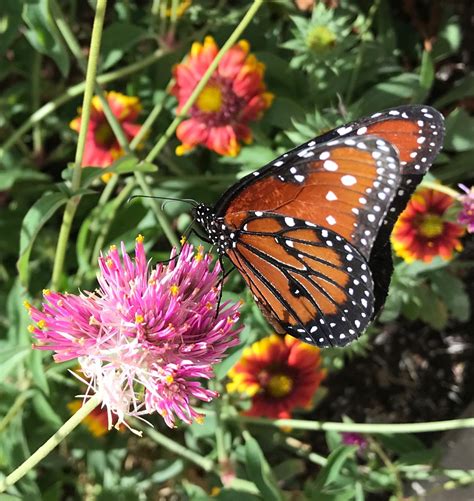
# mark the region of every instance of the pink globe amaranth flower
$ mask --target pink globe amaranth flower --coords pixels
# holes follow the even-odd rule
[[[349,446],[353,445],[358,447],[360,451],[365,450],[368,444],[367,440],[362,434],[351,432],[344,432],[341,434],[342,438],[342,443]]]
[[[474,187],[469,188],[462,184],[457,185],[467,194],[459,196],[459,200],[460,200],[463,206],[461,211],[458,216],[458,222],[463,225],[465,225],[469,233],[474,233]]]
[[[91,104],[91,114],[87,132],[85,149],[82,164],[83,166],[104,167],[108,167],[118,158],[125,154],[109,124],[103,110],[102,104],[98,96],[93,96]],[[119,122],[128,140],[130,140],[136,136],[142,125],[135,123],[141,109],[141,105],[138,97],[127,96],[117,92],[112,91],[106,93],[106,98],[113,113]],[[79,116],[70,122],[70,127],[78,133],[80,129],[82,112],[79,108]]]
[[[143,237],[139,236],[136,242],[134,261],[129,257],[122,242],[122,259],[116,247],[112,246],[108,254],[99,258],[100,273],[98,277],[100,288],[93,292],[83,292],[77,295],[44,290],[45,301],[41,310],[26,304],[36,325],[29,327],[37,340],[36,348],[55,351],[54,359],[59,362],[77,358],[88,387],[86,394],[96,393],[109,413],[109,423],[125,424],[125,416],[139,416],[159,412],[169,427],[174,426],[176,416],[188,424],[203,417],[190,406],[193,398],[207,402],[218,394],[204,387],[199,379],[210,379],[213,375],[213,365],[220,361],[229,347],[238,344],[238,304],[224,303],[216,314],[220,268],[217,263],[211,270],[211,256],[203,254],[202,247],[195,253],[191,245],[185,244],[177,258],[174,249],[169,264],[159,264],[154,268],[149,268],[143,245]]]
[[[273,94],[267,92],[263,79],[266,66],[249,53],[250,47],[247,41],[241,40],[226,53],[189,112],[190,118],[181,122],[177,129],[177,137],[182,143],[175,151],[180,156],[200,144],[222,155],[235,156],[240,152],[240,142],[248,143],[252,142],[252,133],[248,125],[249,122],[260,119],[263,113],[272,104]],[[193,43],[190,53],[184,62],[176,65],[173,71],[175,82],[171,92],[178,100],[178,112],[182,108],[216,56],[219,50],[213,38],[208,35],[202,44],[197,42]]]

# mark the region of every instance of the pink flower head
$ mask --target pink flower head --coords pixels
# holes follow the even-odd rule
[[[467,194],[459,196],[460,201],[464,205],[462,209],[458,216],[458,222],[461,224],[466,226],[469,233],[474,233],[474,187],[468,188],[462,184],[457,185]]]
[[[92,292],[84,292],[78,295],[62,294],[46,290],[42,311],[27,305],[35,325],[30,328],[38,342],[37,348],[55,351],[54,359],[59,362],[77,358],[89,387],[87,393],[97,393],[109,414],[109,427],[112,422],[123,423],[126,416],[142,416],[156,411],[162,415],[167,425],[173,428],[176,417],[188,423],[203,417],[191,407],[191,398],[208,402],[218,394],[204,387],[198,378],[211,379],[214,365],[220,361],[228,348],[238,343],[238,304],[223,303],[216,314],[219,292],[216,286],[219,280],[220,267],[217,263],[211,270],[211,256],[203,254],[202,247],[194,253],[192,245],[185,244],[177,258],[174,249],[169,264],[159,264],[153,268],[148,265],[143,244],[143,237],[139,236],[136,241],[134,261],[129,257],[122,242],[120,256],[116,247],[112,246],[108,254],[99,258],[100,274],[98,278],[100,288]]]
[[[349,446],[354,445],[358,447],[360,451],[365,450],[368,444],[368,443],[366,438],[362,435],[358,433],[348,432],[343,432],[342,435],[342,443]]]
[[[177,129],[177,137],[182,143],[175,151],[180,156],[200,144],[222,155],[235,156],[240,152],[240,142],[248,143],[252,142],[252,132],[247,123],[260,119],[266,109],[270,107],[274,95],[267,92],[264,80],[265,66],[254,55],[249,53],[250,47],[247,41],[242,40],[230,48],[219,63],[215,72],[199,95],[189,113],[190,118],[181,122]],[[202,44],[195,41],[186,60],[174,68],[175,83],[171,92],[178,100],[178,112],[182,108],[220,50],[212,37],[207,36]]]

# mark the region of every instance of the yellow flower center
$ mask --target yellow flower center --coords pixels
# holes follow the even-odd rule
[[[179,286],[175,284],[172,284],[170,288],[170,292],[172,296],[176,296],[179,292]]]
[[[443,221],[440,216],[433,214],[426,214],[422,219],[419,224],[419,231],[421,235],[427,238],[432,238],[440,236],[443,232]]]
[[[215,112],[220,111],[223,102],[222,93],[219,87],[214,85],[207,85],[201,92],[198,97],[196,103],[200,110],[204,112]]]
[[[268,382],[267,389],[271,396],[277,398],[281,398],[289,394],[293,387],[293,380],[286,375],[282,374],[276,374],[271,376]]]
[[[334,45],[337,39],[335,33],[325,26],[317,26],[310,30],[306,38],[306,44],[313,52],[318,53],[322,53]]]
[[[109,124],[105,121],[100,123],[95,130],[94,136],[97,144],[105,148],[110,148],[113,144],[115,140],[114,134]]]

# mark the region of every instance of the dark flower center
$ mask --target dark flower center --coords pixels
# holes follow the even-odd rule
[[[239,115],[245,104],[245,100],[236,95],[232,88],[232,82],[224,78],[216,77],[203,89],[191,111],[192,116],[201,120],[211,127],[216,126],[220,126],[232,123],[238,119]]]
[[[105,149],[110,149],[114,145],[115,141],[115,136],[110,126],[107,121],[103,121],[98,124],[95,130],[94,135],[95,140],[97,144]]]

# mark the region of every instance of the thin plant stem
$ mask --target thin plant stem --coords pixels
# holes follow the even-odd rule
[[[202,456],[202,454],[199,454],[167,437],[165,435],[150,427],[144,427],[139,424],[133,425],[145,433],[151,439],[175,454],[180,456],[188,460],[197,465],[207,472],[215,471],[215,465],[213,461]]]
[[[276,428],[285,427],[296,429],[314,431],[327,431],[350,432],[367,433],[371,434],[384,433],[396,434],[405,433],[424,433],[466,428],[474,428],[474,418],[469,418],[430,422],[381,424],[375,423],[352,423],[330,422],[312,421],[288,419],[275,419],[259,418],[247,416],[238,416],[239,420],[245,424],[249,424],[272,427]],[[235,416],[230,416],[225,419],[237,419]]]
[[[156,104],[149,114],[135,137],[131,140],[130,144],[130,148],[133,152],[138,146],[146,137],[154,122],[158,117],[162,110],[164,105],[165,97],[160,102]]]
[[[235,43],[245,29],[249,24],[262,4],[264,0],[254,0],[244,17],[224,44],[212,62],[196,87],[180,111],[154,147],[146,157],[146,161],[152,162],[161,151],[167,142],[173,134],[180,123],[189,111],[212,75],[225,54]]]
[[[396,499],[403,499],[403,486],[400,474],[397,468],[390,459],[378,442],[370,437],[367,437],[369,443],[371,448],[379,457],[384,464],[388,471],[393,475],[395,483],[395,493]]]
[[[41,446],[23,463],[4,479],[0,481],[0,493],[4,492],[9,487],[13,485],[36,466],[42,460],[68,436],[82,421],[91,412],[100,404],[99,397],[93,396],[65,423],[59,429],[56,433]]]
[[[104,92],[96,82],[94,87],[97,95],[99,96],[106,119],[122,149],[128,154],[133,153],[128,140],[121,125],[114,114],[106,97]],[[59,17],[63,22],[59,23],[65,40],[69,47],[80,63],[81,68],[85,68],[85,61],[79,46],[67,23],[64,21],[64,17],[57,4],[55,4],[55,8]],[[171,227],[170,223],[161,209],[155,200],[152,198],[147,200],[158,222],[162,228],[171,245],[178,246],[178,240]],[[152,196],[152,193],[145,181],[144,177],[135,173],[137,181],[148,196]],[[107,228],[102,230],[104,236],[99,240],[104,241]],[[97,248],[96,244],[92,257],[94,259]]]
[[[87,67],[80,128],[73,170],[73,174],[71,184],[71,188],[73,192],[77,191],[80,187],[82,168],[82,163],[85,147],[87,131],[89,123],[91,107],[91,103],[95,82],[103,27],[107,2],[107,0],[97,0],[96,8],[91,38],[89,59]],[[67,202],[59,235],[54,262],[52,278],[52,285],[53,289],[57,289],[59,284],[64,265],[64,261],[73,219],[78,205],[80,201],[80,195],[74,195]]]
[[[0,422],[0,433],[4,431],[29,398],[34,394],[32,390],[25,390],[16,398],[14,402]]]
[[[42,56],[40,52],[35,52],[33,60],[31,87],[32,109],[38,109],[40,105],[40,94],[41,70]],[[38,124],[36,124],[33,129],[32,140],[33,138],[33,151],[35,156],[41,156],[43,148],[42,143],[42,131]]]
[[[104,243],[110,227],[110,224],[113,220],[117,211],[124,201],[128,199],[130,194],[136,185],[135,180],[130,178],[118,195],[112,202],[112,206],[110,210],[107,214],[106,219],[101,221],[98,235],[91,258],[91,263],[92,267],[96,263]]]
[[[78,42],[65,18],[64,14],[56,0],[51,0],[51,4],[57,25],[69,49],[76,59],[81,70],[86,74],[87,68],[87,60],[84,55]],[[127,138],[121,125],[111,109],[103,89],[95,81],[94,90],[98,96],[103,108],[104,113],[109,124],[121,147],[129,154],[130,150]]]
[[[375,0],[371,6],[369,10],[368,15],[366,21],[360,29],[361,44],[357,55],[353,70],[350,76],[348,88],[346,95],[346,103],[350,103],[352,99],[355,87],[356,82],[359,75],[362,64],[365,49],[365,45],[367,34],[371,27],[376,13],[380,6],[381,0]]]
[[[171,245],[179,248],[179,241],[168,220],[162,210],[155,199],[151,198],[152,199],[148,199],[149,204],[156,218],[164,233]],[[148,197],[153,197],[153,194],[149,186],[146,181],[145,176],[140,172],[135,172],[134,174],[137,181],[140,187],[143,191]]]
[[[303,457],[316,464],[323,467],[327,464],[327,458],[316,453],[311,450],[311,446],[305,443],[294,437],[287,437],[284,442],[285,446],[290,450],[299,456]]]
[[[216,448],[218,461],[221,468],[226,466],[228,462],[228,455],[225,446],[225,440],[224,436],[225,422],[221,419],[222,411],[222,405],[225,400],[217,398],[213,401],[213,405],[215,412],[215,417],[216,423],[215,430]],[[213,385],[213,389],[220,394],[217,381]]]
[[[428,181],[423,181],[420,186],[424,188],[428,188],[448,195],[454,198],[455,199],[459,199],[460,195],[461,196],[459,192],[458,192],[454,189],[448,186],[439,183]]]

